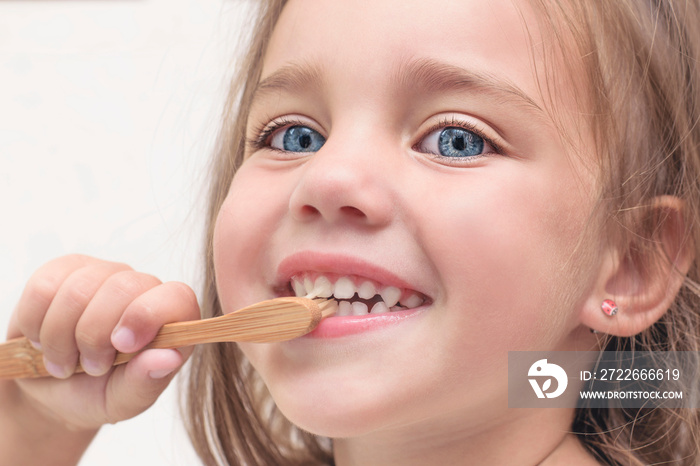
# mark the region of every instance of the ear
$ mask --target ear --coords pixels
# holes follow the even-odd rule
[[[653,219],[649,226],[644,225],[650,233],[641,238],[634,238],[623,252],[610,245],[602,254],[598,278],[589,298],[585,302],[581,317],[583,324],[596,331],[622,337],[638,334],[658,321],[669,308],[676,296],[695,257],[693,245],[687,230],[683,215],[684,207],[683,201],[674,196],[661,196],[654,199],[647,212],[649,219]],[[603,299],[612,299],[618,306],[617,315],[609,316],[601,310]]]

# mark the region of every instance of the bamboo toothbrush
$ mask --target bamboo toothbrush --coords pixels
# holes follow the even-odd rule
[[[261,302],[222,316],[201,320],[172,323],[164,325],[153,340],[145,349],[170,349],[206,343],[223,342],[253,342],[262,343],[289,340],[303,335],[313,330],[323,318],[333,315],[337,309],[337,303],[331,299],[314,299],[294,297],[284,297]],[[43,353],[32,345],[26,337],[20,337],[0,344],[0,378],[24,378],[41,377],[49,375],[44,366]],[[126,363],[138,353],[118,353],[113,365]],[[84,372],[79,364],[74,372],[79,373]]]

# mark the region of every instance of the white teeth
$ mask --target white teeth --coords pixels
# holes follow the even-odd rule
[[[312,293],[314,288],[314,284],[313,283],[309,277],[305,277],[304,279],[304,283],[305,291],[306,291],[305,295],[308,295]]]
[[[356,316],[359,316],[368,314],[368,307],[365,303],[357,301],[351,303],[352,309],[352,314]]]
[[[319,276],[316,280],[314,284],[314,290],[317,297],[327,298],[332,296],[333,294],[332,286],[330,281],[327,277],[323,276]]]
[[[350,278],[346,277],[340,277],[335,284],[333,294],[335,298],[340,299],[349,299],[353,297],[356,291],[355,286]]]
[[[370,299],[377,294],[376,288],[373,283],[368,281],[364,281],[360,286],[357,291],[359,298],[364,299]]]
[[[397,304],[401,295],[401,290],[396,287],[390,286],[381,290],[380,295],[385,304],[390,308]]]
[[[407,298],[403,301],[400,303],[407,308],[414,308],[419,306],[423,303],[423,299],[418,296],[419,295],[413,294]]]
[[[348,316],[352,315],[352,304],[348,301],[340,301],[338,304],[338,309],[336,313],[336,316]]]
[[[388,286],[378,291],[376,284],[369,280],[365,280],[357,287],[350,276],[340,276],[334,285],[329,278],[323,275],[318,275],[313,281],[310,276],[295,276],[290,279],[291,286],[296,296],[301,297],[309,297],[334,298],[340,301],[337,315],[356,315],[367,314],[368,305],[360,302],[352,303],[345,301],[353,298],[356,294],[360,299],[376,301],[375,296],[379,295],[382,301],[376,302],[369,313],[376,314],[404,309],[411,309],[421,306],[425,300],[419,293],[412,292],[405,298],[399,302],[401,295],[407,291],[394,286]]]
[[[297,297],[301,297],[306,295],[307,294],[303,282],[295,278],[292,278],[291,282],[294,292]]]
[[[385,313],[390,311],[386,304],[384,302],[380,301],[379,300],[372,308],[370,312],[370,314],[376,314]]]

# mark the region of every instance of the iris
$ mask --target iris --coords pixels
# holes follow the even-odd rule
[[[284,133],[282,142],[284,150],[294,152],[316,152],[322,147],[325,142],[325,138],[320,133],[306,126],[293,126],[286,129]]]
[[[470,157],[479,155],[483,152],[484,146],[484,139],[472,132],[463,128],[451,127],[442,130],[439,135],[438,140],[438,144],[439,154],[448,157]]]

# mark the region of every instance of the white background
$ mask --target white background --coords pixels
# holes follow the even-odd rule
[[[226,82],[246,4],[238,0],[98,0],[6,1],[0,1],[0,304],[0,335],[4,336],[11,313],[25,283],[34,270],[51,258],[77,252],[126,263],[163,280],[181,280],[197,288],[206,172],[216,132]],[[152,409],[134,419],[103,428],[80,464],[84,465],[189,465],[198,463],[184,433],[177,405],[178,393],[173,383]]]

